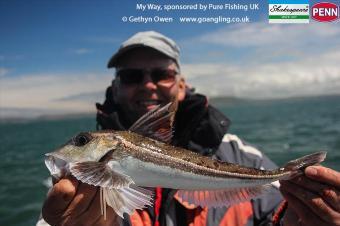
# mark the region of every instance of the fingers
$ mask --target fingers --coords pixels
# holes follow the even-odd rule
[[[74,195],[75,196],[78,185],[78,181],[74,178],[72,177],[69,177],[62,179],[54,185],[50,192],[49,193],[47,198],[44,203],[42,210],[42,214],[44,219],[50,224],[52,225],[56,225],[60,220],[60,218],[63,213],[67,208],[73,199]]]
[[[318,215],[313,214],[312,215],[310,210],[305,204],[290,193],[285,191],[281,191],[283,195],[288,202],[288,207],[293,209],[296,214],[297,215],[298,215],[301,222],[297,221],[295,225],[306,225],[311,226],[315,225],[320,226],[329,226],[329,223],[326,222],[321,219]]]
[[[117,220],[120,220],[119,216],[115,214],[112,208],[108,206],[106,206],[106,219],[103,218],[105,217],[101,214],[100,201],[100,197],[99,190],[96,194],[91,206],[89,208],[84,215],[84,216],[83,222],[88,222],[90,226],[91,225],[115,225],[119,225]]]
[[[289,206],[285,213],[283,221],[283,225],[286,226],[312,226],[307,224],[303,222],[302,221],[292,208],[289,208]]]
[[[298,216],[294,211],[293,209],[288,207],[285,213],[283,220],[283,225],[286,226],[292,226],[296,224],[296,222],[300,221],[299,217]]]
[[[108,211],[107,213],[107,217],[105,220],[102,216],[95,221],[93,225],[109,226],[116,225],[121,225],[121,220],[122,220],[118,215],[114,213],[112,208],[111,207],[107,207],[107,211],[110,209],[109,213]]]
[[[305,169],[305,172],[306,176],[314,180],[316,180],[320,182],[322,182],[335,187],[336,189],[340,190],[340,172],[335,171],[331,169],[321,166],[310,166]]]
[[[75,219],[82,215],[91,206],[96,194],[98,189],[96,187],[83,183],[81,183],[78,187],[77,193],[76,194],[73,199],[70,203],[66,211],[64,212],[63,217],[65,218],[69,216],[71,220],[72,219]]]
[[[79,191],[70,205],[68,209],[68,216],[66,213],[64,217],[66,225],[99,225],[103,226],[110,225],[110,226],[114,225],[118,225],[117,220],[119,220],[118,216],[116,215],[111,207],[107,206],[106,215],[106,220],[101,213],[100,203],[100,199],[99,188],[95,187],[85,184],[81,184],[79,187]],[[81,195],[86,193],[86,196]]]
[[[335,187],[313,180],[310,179],[305,176],[300,176],[302,177],[298,177],[291,180],[289,181],[295,184],[313,192],[318,195],[332,207],[335,211],[340,212],[340,191],[335,188]]]
[[[321,222],[325,222],[332,223],[336,222],[340,220],[340,213],[331,208],[328,204],[322,197],[317,194],[298,185],[289,181],[282,181],[280,190],[282,191],[283,195],[287,195],[287,200],[289,204],[296,212],[304,222],[311,220],[309,219],[314,219],[316,223],[318,218],[322,226]],[[303,216],[299,215],[303,213]]]
[[[68,178],[62,179],[55,184],[49,194],[43,206],[42,213],[44,219],[51,225],[84,225],[82,226],[91,225],[115,225],[120,219],[114,212],[112,208],[107,206],[106,217],[105,220],[101,214],[100,207],[100,197],[98,188],[90,185],[78,182],[75,178],[69,176]]]

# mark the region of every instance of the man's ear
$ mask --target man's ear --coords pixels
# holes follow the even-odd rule
[[[180,76],[178,84],[178,101],[181,101],[185,99],[186,89],[186,84],[185,80],[183,76]]]

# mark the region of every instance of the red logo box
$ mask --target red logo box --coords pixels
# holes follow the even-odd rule
[[[311,10],[312,16],[313,19],[320,22],[331,22],[336,20],[339,19],[339,8],[336,4],[328,2],[321,2],[313,5]]]

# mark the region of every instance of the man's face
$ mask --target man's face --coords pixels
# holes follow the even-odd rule
[[[151,74],[155,71],[160,70],[168,71],[169,73],[178,72],[178,68],[174,61],[152,49],[146,48],[137,48],[130,51],[123,55],[119,61],[119,65],[117,68],[118,75],[113,86],[113,94],[115,102],[120,105],[126,123],[131,124],[144,114],[157,106],[166,104],[173,100],[177,97],[180,102],[185,98],[185,81],[181,76],[177,74],[174,79],[167,82],[157,81],[157,73]],[[139,82],[125,84],[123,77],[125,73],[119,74],[119,71],[129,71],[126,69],[136,69],[143,70],[142,75],[138,78],[142,77]]]

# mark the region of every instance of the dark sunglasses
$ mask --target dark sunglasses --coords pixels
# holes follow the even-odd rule
[[[116,72],[116,76],[119,77],[121,83],[127,85],[139,84],[143,82],[145,74],[149,73],[150,76],[153,83],[161,85],[166,85],[173,84],[176,79],[176,75],[178,74],[177,70],[156,68],[151,70],[139,69],[121,69]]]

